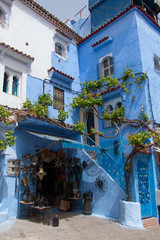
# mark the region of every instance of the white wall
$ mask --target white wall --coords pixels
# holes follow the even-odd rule
[[[0,26],[0,42],[3,42],[8,45],[15,48],[24,53],[29,55],[35,59],[31,65],[30,71],[28,73],[37,78],[44,79],[48,77],[48,73],[47,71],[51,66],[51,54],[54,50],[54,44],[53,40],[54,32],[55,27],[45,19],[21,2],[17,0],[15,0],[11,9],[9,21],[9,27],[7,28]],[[26,97],[26,77],[27,77],[26,72],[22,72],[23,78],[22,85],[22,89],[23,95],[19,97],[21,99],[17,100],[19,98],[2,92],[3,88],[4,65],[12,69],[12,61],[5,61],[0,59],[0,104],[11,106],[20,107],[20,105]],[[28,43],[28,46],[25,44]],[[15,69],[16,71],[19,69]]]
[[[32,75],[43,79],[46,77],[47,71],[51,65],[51,51],[53,51],[53,28],[54,26],[42,17],[26,6],[26,5],[19,1],[15,0],[12,7],[11,12],[9,29],[7,29],[0,27],[0,42],[4,42],[9,45],[35,58],[35,60],[32,65],[31,71]],[[29,46],[26,46],[26,42],[28,42]]]

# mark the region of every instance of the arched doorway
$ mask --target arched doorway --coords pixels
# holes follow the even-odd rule
[[[81,109],[80,114],[80,121],[85,123],[86,125],[86,132],[90,134],[91,128],[94,128],[96,132],[97,131],[99,130],[98,123],[98,118],[95,113],[94,111],[89,111],[88,107],[87,109]],[[99,136],[98,136],[94,134],[89,136],[92,140],[91,139],[88,143],[92,142],[94,143],[95,141],[98,145],[99,143]],[[84,137],[83,140],[85,144],[87,144],[87,137]]]
[[[89,114],[88,112],[87,117],[86,122],[87,120],[86,127],[86,129],[87,127],[86,132],[89,134],[91,133],[91,129],[94,128],[95,124],[94,123],[94,115],[93,111],[89,110]],[[92,135],[89,135],[89,138],[87,142],[89,145],[94,145],[95,139],[95,134],[90,134]]]

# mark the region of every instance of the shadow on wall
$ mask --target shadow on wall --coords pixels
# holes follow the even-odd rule
[[[108,174],[108,173],[103,170],[95,161],[91,159],[89,161],[89,154],[88,156],[87,167],[84,169],[82,178],[83,192],[89,191],[93,192],[93,199],[92,210],[93,214],[99,215],[103,217],[106,217],[118,220],[119,218],[119,212],[120,200],[122,200],[126,199],[126,194]]]

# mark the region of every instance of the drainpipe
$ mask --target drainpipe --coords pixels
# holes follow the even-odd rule
[[[44,79],[43,82],[43,95],[45,92],[45,82],[50,82],[50,79]]]

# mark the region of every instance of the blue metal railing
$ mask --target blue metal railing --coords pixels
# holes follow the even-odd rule
[[[93,145],[96,146],[101,149],[101,153],[100,154],[96,154],[94,151],[90,151],[90,155],[93,156],[95,154],[97,155],[94,157],[93,158],[97,161],[98,165],[104,169],[113,179],[126,193],[126,187],[125,174],[127,174],[124,170],[124,166],[122,166],[118,163],[117,162],[106,150],[102,148],[92,139],[88,136],[87,135],[87,139],[88,139],[93,142]]]

